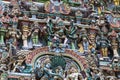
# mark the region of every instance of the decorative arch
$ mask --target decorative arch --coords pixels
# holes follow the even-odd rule
[[[38,58],[45,55],[62,55],[64,57],[70,58],[71,59],[77,63],[81,70],[86,70],[88,67],[87,61],[86,61],[85,57],[81,56],[77,53],[72,50],[66,49],[64,53],[60,53],[50,52],[48,47],[43,47],[36,49],[29,53],[26,57],[26,63],[32,65],[33,69],[34,67],[35,62],[37,59]]]

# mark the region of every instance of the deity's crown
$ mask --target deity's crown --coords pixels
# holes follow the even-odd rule
[[[23,25],[22,30],[25,31],[29,31],[29,27],[27,25]]]

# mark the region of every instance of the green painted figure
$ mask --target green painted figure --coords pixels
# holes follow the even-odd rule
[[[51,44],[51,43],[53,36],[54,31],[53,30],[54,25],[51,19],[50,19],[47,24],[47,28],[48,36],[48,46],[52,45]]]
[[[7,31],[8,30],[3,29],[5,28],[0,28],[0,43],[1,45],[5,45],[5,40],[4,42],[5,35]]]
[[[73,19],[70,24],[70,28],[68,30],[66,27],[66,36],[67,36],[70,43],[71,48],[70,46],[71,49],[76,49],[77,47],[76,43],[77,45],[77,35],[76,34],[77,28],[74,24],[74,23]]]

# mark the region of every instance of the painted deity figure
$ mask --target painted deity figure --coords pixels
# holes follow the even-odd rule
[[[64,52],[64,49],[68,47],[67,40],[68,42],[68,40],[64,32],[65,32],[65,27],[63,21],[59,18],[57,22],[57,24],[55,28],[56,31],[54,32],[54,36],[52,40],[53,45],[51,46],[54,47],[54,51],[60,52]]]
[[[7,43],[9,44],[9,53],[11,53],[11,56],[16,54],[16,50],[18,47],[17,48],[18,44],[17,39],[19,39],[21,36],[21,32],[19,30],[15,29],[11,29],[9,32],[9,39]]]
[[[39,38],[42,38],[40,33],[40,29],[39,28],[35,28],[32,32],[31,35],[32,33],[32,42],[34,47],[40,46],[38,47],[42,46],[41,39]]]
[[[69,74],[67,75],[67,79],[65,80],[83,80],[83,77],[82,76],[78,71],[75,66],[71,66],[69,70]]]
[[[39,69],[40,72],[37,71],[39,70],[36,71],[35,69],[35,73],[36,73],[40,74],[38,76],[40,80],[54,80],[55,76],[62,78],[62,76],[58,73],[53,72],[51,62],[49,58],[48,58],[46,59],[45,59],[44,63],[40,70]],[[42,70],[42,73],[39,73],[41,72]]]
[[[82,36],[82,41],[81,41],[79,45],[78,43],[79,49],[78,51],[81,53],[84,53],[89,52],[90,46],[88,39],[86,36]]]
[[[31,48],[32,44],[30,47],[29,45],[28,38],[30,37],[31,33],[28,27],[29,26],[24,25],[23,28],[22,35],[23,45],[23,49],[27,49]]]
[[[100,49],[101,53],[103,57],[108,57],[108,49],[110,46],[110,41],[105,37],[103,33],[102,33],[100,38],[99,39],[98,37],[97,44]]]
[[[82,12],[79,10],[75,13],[77,22],[78,23],[80,24],[81,22],[81,20],[83,16]]]
[[[71,49],[77,49],[77,36],[78,38],[77,34],[76,36],[77,28],[74,24],[74,23],[73,19],[70,24],[70,25],[69,29],[65,28],[66,30],[66,35],[68,39],[69,43],[71,47]]]
[[[17,28],[18,23],[18,19],[16,15],[15,15],[12,20],[13,24],[12,28],[13,26],[13,28]]]
[[[48,46],[50,46],[52,41],[52,39],[54,36],[53,37],[54,32],[53,28],[54,26],[53,22],[50,18],[50,20],[48,20],[47,25],[48,39]]]
[[[97,26],[94,24],[92,24],[90,28],[88,29],[90,29],[89,32],[88,36],[90,45],[90,49],[92,53],[96,53],[96,46],[97,48],[96,43],[96,39],[97,33],[99,30],[98,26]]]

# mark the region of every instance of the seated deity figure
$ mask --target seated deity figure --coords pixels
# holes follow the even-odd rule
[[[67,79],[65,80],[83,80],[83,78],[81,74],[80,74],[75,66],[71,66],[69,70],[69,74],[67,75]]]
[[[35,74],[39,75],[36,77],[39,77],[39,80],[56,80],[54,78],[56,77],[54,76],[61,78],[63,77],[58,73],[54,72],[53,73],[51,62],[49,58],[49,57],[45,59],[43,63],[43,66],[39,69],[41,70],[35,70]],[[62,80],[63,80],[63,79],[62,78]]]

